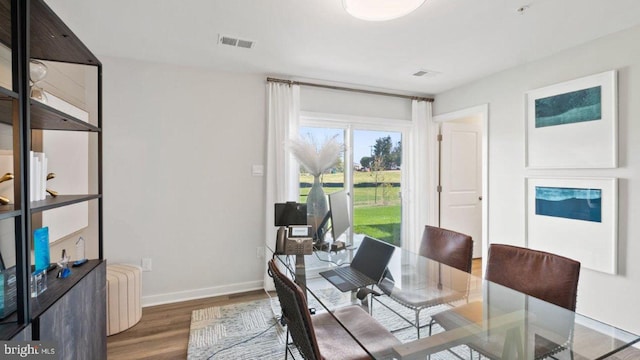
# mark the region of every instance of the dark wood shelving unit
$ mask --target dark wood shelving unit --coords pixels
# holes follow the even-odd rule
[[[0,205],[0,221],[13,221],[15,228],[15,239],[5,239],[15,243],[15,267],[17,302],[17,311],[0,321],[0,340],[18,339],[40,341],[52,341],[60,346],[59,358],[106,358],[106,263],[103,257],[102,150],[102,65],[98,59],[50,8],[43,0],[0,0],[0,42],[11,50],[11,90],[0,86],[0,123],[11,126],[13,138],[15,204]],[[33,299],[30,295],[31,258],[33,226],[38,221],[32,220],[32,215],[54,209],[89,201],[97,205],[96,226],[99,258],[90,260],[81,267],[72,268],[72,274],[66,279],[56,279],[57,271],[50,271],[47,276],[48,289]],[[78,131],[96,133],[96,142],[90,142],[90,146],[97,146],[97,164],[96,168],[97,193],[51,196],[39,201],[30,201],[30,149],[39,149],[32,141],[32,134],[36,140],[40,134],[31,130]],[[29,64],[32,59],[88,66],[96,69],[97,83],[96,121],[86,122],[43,103],[30,99]],[[51,260],[57,259],[59,254],[51,254]]]

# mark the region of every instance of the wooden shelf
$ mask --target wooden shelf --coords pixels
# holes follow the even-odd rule
[[[60,195],[54,198],[52,197],[48,197],[44,200],[37,201],[31,202],[31,207],[30,209],[31,213],[35,213],[44,211],[73,204],[87,201],[95,199],[101,198],[101,194],[88,194],[84,195]]]
[[[32,318],[35,318],[43,313],[72,288],[76,284],[95,268],[101,264],[103,260],[96,259],[89,260],[83,265],[79,267],[71,267],[71,274],[68,278],[62,279],[57,278],[57,269],[47,272],[47,289],[37,297],[30,299],[31,311]],[[0,322],[0,339],[8,339],[19,332],[24,326],[18,325],[16,313],[14,312]]]
[[[42,0],[32,0],[30,12],[31,34],[30,42],[31,46],[31,58],[79,64],[92,65],[99,65],[100,61],[93,54]]]
[[[8,47],[11,48],[11,0],[0,0],[0,42],[1,42]]]
[[[10,97],[5,97],[3,94],[0,98],[0,122],[9,125],[13,125],[13,109],[14,109],[13,105],[16,104],[17,100]]]
[[[71,267],[71,274],[68,278],[62,279],[56,278],[57,271],[55,269],[47,273],[47,289],[36,298],[31,298],[31,317],[34,318],[38,317],[65,294],[77,283],[95,268],[103,262],[103,260],[95,260],[91,260],[79,267]],[[52,255],[52,259],[56,256]]]
[[[17,100],[19,96],[17,93],[5,88],[1,86],[0,87],[0,98],[6,98],[4,97],[15,99]]]
[[[0,205],[0,220],[2,220],[15,217],[20,215],[23,213],[19,210],[16,210],[14,205],[12,204],[8,204],[10,205]]]
[[[100,64],[99,60],[95,56],[55,14],[42,0],[32,0],[30,10],[31,36],[30,40],[31,48],[31,58],[96,66]],[[0,0],[0,42],[11,48],[11,0]]]
[[[2,323],[0,325],[0,339],[11,339],[26,327],[26,324],[18,324],[15,316],[10,316],[13,320],[12,322]]]
[[[100,132],[99,128],[91,124],[71,116],[61,111],[35,100],[31,100],[31,129],[52,130],[83,131],[96,132]]]

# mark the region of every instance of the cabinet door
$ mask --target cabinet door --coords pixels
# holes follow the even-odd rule
[[[59,359],[106,359],[106,262],[102,263],[88,274],[66,294],[34,321],[39,329],[39,336],[38,340],[56,342]],[[34,337],[38,336],[34,332]]]
[[[31,325],[29,325],[26,327],[19,333],[12,338],[10,339],[13,341],[31,341],[32,339],[32,329]]]

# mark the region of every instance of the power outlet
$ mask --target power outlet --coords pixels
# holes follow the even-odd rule
[[[152,259],[150,258],[142,258],[141,262],[142,270],[143,271],[148,272],[152,271]]]
[[[264,258],[265,254],[265,247],[263,246],[258,246],[256,249],[256,255],[258,259],[260,259]]]

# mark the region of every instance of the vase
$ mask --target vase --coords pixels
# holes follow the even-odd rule
[[[318,232],[318,228],[328,212],[327,200],[321,184],[319,176],[314,176],[314,182],[308,194],[306,203],[307,207],[307,224],[312,226],[312,230],[315,240],[322,240],[322,233]]]

